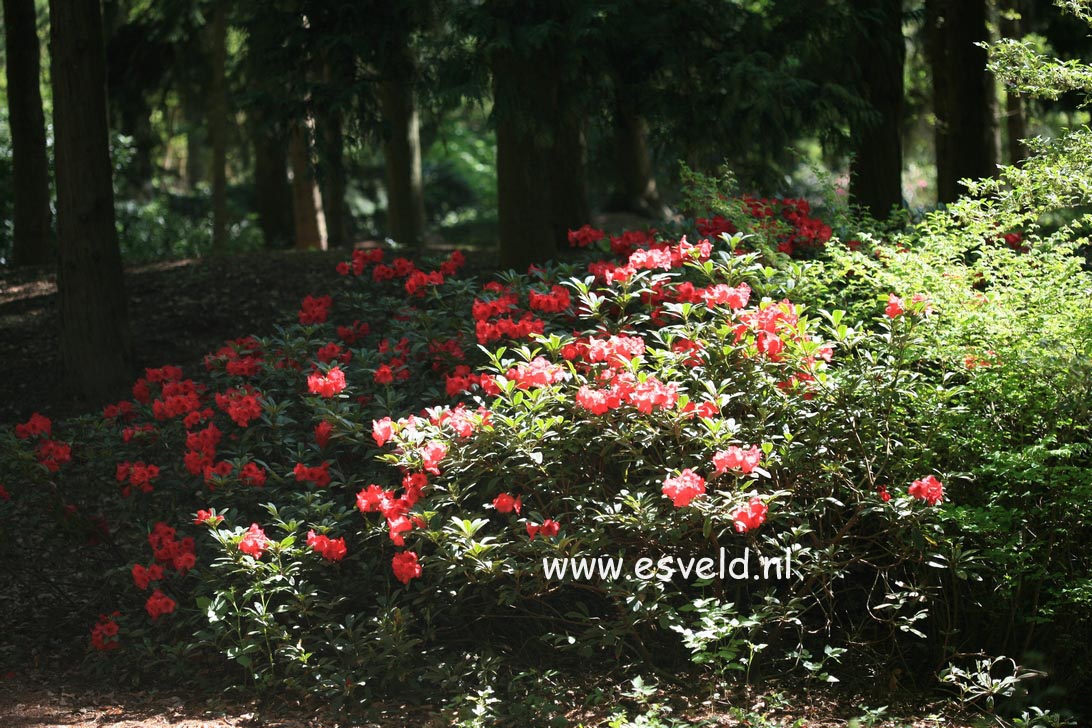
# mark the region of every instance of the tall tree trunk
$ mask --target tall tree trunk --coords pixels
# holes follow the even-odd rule
[[[494,97],[504,108],[498,109],[496,125],[497,151],[498,221],[501,265],[522,271],[532,264],[544,263],[557,253],[550,200],[551,185],[548,176],[551,165],[551,145],[544,138],[543,130],[549,130],[556,104],[557,84],[551,73],[539,59],[525,59],[505,49],[496,53],[493,59]]]
[[[132,361],[123,273],[116,231],[106,104],[105,62],[99,0],[50,0],[51,24],[51,57],[59,245],[57,282],[60,313],[60,341],[65,368],[79,390],[87,396],[100,401],[129,385]]]
[[[209,116],[209,131],[212,150],[212,206],[213,210],[212,243],[213,252],[219,254],[225,253],[228,246],[228,223],[226,166],[227,125],[226,62],[226,0],[215,0],[211,30],[212,83],[210,91]]]
[[[576,229],[590,222],[591,217],[586,170],[586,151],[585,120],[584,115],[574,110],[565,113],[558,119],[550,173],[550,195],[555,243],[560,250],[568,247],[568,231]]]
[[[207,164],[205,153],[207,140],[206,131],[207,114],[204,98],[194,89],[184,89],[180,92],[186,129],[185,183],[189,192],[195,192],[200,184],[207,180]]]
[[[422,175],[419,118],[410,79],[412,75],[412,61],[407,57],[400,63],[393,63],[388,72],[388,77],[379,84],[379,97],[382,111],[388,130],[383,147],[385,163],[388,204],[387,219],[388,234],[398,242],[416,247],[424,246],[426,227]]]
[[[293,196],[287,173],[288,165],[288,135],[276,130],[258,120],[251,124],[254,149],[254,165],[256,209],[258,220],[267,248],[291,247],[294,229],[293,212]]]
[[[857,49],[862,95],[878,115],[875,120],[857,121],[852,131],[855,156],[851,170],[850,197],[877,219],[886,219],[893,208],[901,205],[902,143],[901,137],[904,81],[905,44],[902,31],[902,0],[853,0],[853,8],[862,25],[861,42]]]
[[[34,0],[3,0],[6,58],[7,95],[13,149],[14,247],[12,256],[14,265],[39,265],[52,262],[55,253],[51,225],[49,173],[40,86],[40,49]]]
[[[1007,162],[1012,166],[1027,158],[1028,150],[1023,141],[1028,136],[1026,110],[1022,97],[1009,87],[1005,95],[1006,111],[1005,116],[1006,124]],[[1003,7],[1004,12],[1001,22],[1001,35],[1006,38],[1020,39],[1025,35],[1024,21],[1027,10],[1021,0],[1005,0]],[[1015,14],[1020,17],[1011,17]]]
[[[992,76],[985,70],[987,53],[975,44],[988,40],[986,21],[986,0],[962,0],[955,2],[940,0],[926,0],[927,43],[934,88],[934,110],[936,118],[937,182],[939,202],[955,201],[961,193],[960,179],[990,177],[996,173],[996,142],[994,105],[990,100],[994,93]]]
[[[618,186],[611,205],[613,209],[658,218],[663,212],[654,174],[647,141],[648,129],[647,122],[639,112],[622,101],[616,107],[614,120],[615,154]]]
[[[346,200],[346,178],[344,156],[343,116],[341,110],[328,104],[316,111],[317,141],[320,150],[319,163],[323,205],[329,245],[333,247],[342,247],[351,244],[349,211]],[[323,74],[329,84],[335,78],[332,70],[327,63]]]
[[[295,247],[301,250],[312,249],[327,250],[327,233],[321,195],[316,183],[311,160],[309,124],[297,122],[291,126],[289,144],[289,158],[292,171],[292,190],[295,227]]]

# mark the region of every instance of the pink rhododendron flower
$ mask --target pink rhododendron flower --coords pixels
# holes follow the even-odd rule
[[[239,544],[239,550],[243,553],[247,554],[257,559],[261,557],[265,550],[269,547],[270,543],[264,532],[257,523],[253,523],[243,537]]]
[[[760,462],[762,455],[761,449],[756,445],[745,449],[735,446],[729,446],[726,450],[717,452],[714,456],[712,461],[717,475],[721,475],[730,470],[738,471],[744,475],[751,474]]]

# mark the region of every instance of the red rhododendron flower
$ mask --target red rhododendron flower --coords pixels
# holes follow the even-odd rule
[[[309,295],[303,299],[298,317],[300,325],[325,323],[329,310],[333,302],[332,297],[328,295],[317,298],[313,296]]]
[[[267,479],[267,474],[264,469],[255,463],[246,463],[240,471],[239,479],[242,484],[254,487],[264,487]]]
[[[36,455],[39,463],[50,472],[58,472],[61,465],[71,461],[71,449],[69,444],[47,439],[40,442],[36,450]]]
[[[147,567],[140,564],[134,564],[131,570],[132,577],[136,586],[142,590],[146,590],[149,586],[151,582],[161,580],[164,575],[162,567],[158,564],[153,564]]]
[[[0,500],[6,501],[10,501],[11,497],[8,491],[4,487],[3,485],[0,485]]]
[[[23,440],[41,435],[50,436],[52,424],[50,419],[38,413],[33,413],[26,423],[15,425],[15,431],[16,437]]]
[[[904,313],[903,300],[891,293],[888,298],[888,302],[885,308],[885,315],[893,319]]]
[[[215,526],[220,524],[225,519],[220,515],[214,515],[211,511],[204,509],[198,510],[194,521],[194,525],[202,525]]]
[[[117,637],[120,628],[113,618],[121,614],[115,611],[112,617],[105,614],[100,615],[98,621],[91,631],[91,641],[92,645],[96,650],[105,651],[116,649],[121,645]]]
[[[326,487],[331,481],[331,476],[329,472],[329,468],[331,463],[328,461],[316,467],[308,467],[301,463],[297,463],[293,471],[293,473],[297,482],[309,482],[319,488]]]
[[[909,487],[909,494],[915,498],[924,501],[930,505],[935,505],[939,503],[943,500],[944,495],[942,482],[932,475],[929,475],[924,478],[914,481]]]
[[[396,578],[407,586],[412,579],[420,577],[422,573],[422,568],[418,562],[418,557],[416,553],[409,551],[404,551],[395,555],[392,560],[392,569]]]
[[[394,380],[394,376],[391,367],[384,363],[377,368],[373,376],[375,383],[383,385],[390,385]]]
[[[508,380],[516,382],[517,388],[522,389],[529,389],[546,387],[561,381],[564,375],[564,371],[560,365],[553,364],[543,357],[537,357],[527,363],[522,363],[506,372],[505,376]]]
[[[339,367],[335,366],[324,375],[317,372],[308,376],[307,383],[310,392],[327,398],[332,397],[343,391],[346,387],[346,381],[344,373]]]
[[[545,519],[541,525],[537,525],[529,522],[526,525],[526,529],[531,541],[533,541],[537,535],[541,534],[544,538],[556,536],[559,532],[560,524],[551,519]]]
[[[752,497],[747,505],[741,507],[732,513],[732,517],[734,521],[734,526],[737,532],[743,533],[756,528],[760,526],[765,520],[768,508],[759,497]]]
[[[891,496],[887,489],[886,485],[880,485],[877,489],[877,493],[880,498],[883,502],[888,502],[891,500]]]
[[[145,608],[150,617],[154,620],[163,615],[172,613],[176,605],[175,601],[158,590],[155,590],[149,597],[145,604]]]
[[[243,537],[238,546],[240,551],[251,556],[256,559],[261,557],[265,550],[269,547],[270,543],[264,532],[258,524],[253,523]]]
[[[332,423],[324,421],[315,426],[314,430],[314,434],[316,442],[320,448],[325,449],[329,442],[333,429]]]
[[[346,555],[347,551],[344,538],[340,538],[332,539],[324,535],[316,535],[314,530],[310,530],[308,534],[306,544],[328,561],[339,561]]]
[[[665,479],[662,489],[663,494],[672,500],[675,507],[683,507],[689,505],[693,499],[706,492],[706,482],[699,474],[690,469],[683,469],[677,477]]]
[[[717,452],[714,456],[712,461],[717,475],[723,474],[729,470],[737,470],[744,475],[751,474],[761,461],[762,454],[761,449],[756,445],[745,450],[737,446],[729,446],[726,450]]]
[[[507,513],[514,512],[519,514],[522,506],[521,497],[514,497],[507,493],[502,493],[493,500],[493,505],[496,511],[500,513]]]

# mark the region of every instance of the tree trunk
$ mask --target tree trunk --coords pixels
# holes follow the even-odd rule
[[[988,40],[986,21],[986,0],[961,0],[957,2],[926,0],[928,45],[934,90],[934,110],[936,118],[937,184],[939,201],[947,203],[956,200],[963,191],[959,179],[991,177],[996,171],[995,103],[990,100],[994,95],[992,76],[985,71],[987,52],[974,44]]]
[[[227,129],[226,60],[226,0],[215,0],[211,30],[212,82],[210,92],[209,115],[209,132],[212,149],[212,206],[213,210],[212,247],[214,254],[226,253],[228,245],[228,227],[226,161]]]
[[[289,156],[292,172],[292,190],[295,227],[295,248],[301,250],[312,249],[327,250],[327,235],[321,195],[315,180],[311,161],[309,124],[294,123],[290,132]]]
[[[591,218],[586,170],[586,152],[585,119],[582,113],[571,111],[562,116],[558,122],[550,172],[550,196],[555,244],[560,250],[568,247],[568,232],[589,223]]]
[[[651,217],[659,217],[663,214],[662,205],[653,172],[647,141],[648,128],[647,121],[635,110],[622,103],[616,107],[614,125],[618,187],[611,205],[613,209]]]
[[[1007,162],[1011,165],[1017,164],[1027,157],[1028,150],[1023,141],[1028,135],[1026,110],[1022,97],[1012,89],[1007,89],[1005,95],[1006,109],[1005,118],[1006,122]],[[1003,9],[1007,11],[1001,22],[1001,36],[1008,38],[1020,39],[1025,35],[1024,26],[1024,16],[1027,11],[1022,0],[1007,0],[1003,4]],[[1006,17],[1013,13],[1020,14],[1018,18]]]
[[[40,265],[52,262],[55,254],[51,224],[49,178],[44,121],[40,88],[40,49],[34,0],[3,0],[6,58],[6,71],[9,120],[13,149],[14,245],[12,257],[13,265]]]
[[[98,402],[120,391],[130,383],[132,359],[128,329],[124,279],[116,232],[106,105],[105,62],[99,0],[50,0],[51,24],[51,57],[59,245],[57,285],[60,314],[60,338],[64,364],[69,376],[82,393]]]
[[[397,242],[416,247],[424,246],[426,229],[421,160],[419,117],[412,90],[404,71],[397,68],[391,76],[380,83],[379,96],[382,112],[388,128],[383,147],[384,152],[388,203],[387,218],[387,233]]]
[[[186,128],[186,142],[185,177],[186,187],[191,193],[197,191],[199,185],[207,180],[206,170],[207,166],[205,154],[207,139],[205,126],[207,119],[205,101],[194,89],[183,89],[181,93],[183,112]]]
[[[862,96],[879,116],[873,120],[860,120],[853,126],[852,135],[855,155],[851,170],[850,197],[877,219],[886,219],[893,208],[902,206],[902,141],[901,137],[904,84],[905,43],[902,31],[902,0],[853,0],[854,14],[862,20],[862,39],[857,49]]]
[[[523,271],[531,264],[544,263],[557,253],[550,197],[551,143],[547,137],[556,104],[556,81],[540,60],[522,59],[510,51],[500,51],[493,57],[494,97],[498,105],[496,126],[497,150],[498,220],[501,266]]]
[[[321,189],[329,246],[334,247],[348,246],[351,242],[349,213],[346,201],[346,179],[344,159],[344,147],[343,118],[340,109],[328,107],[319,110],[316,115],[317,135],[320,152]],[[327,71],[327,79],[331,79],[331,74]]]
[[[259,120],[252,123],[255,167],[254,165],[256,209],[258,220],[267,248],[291,248],[294,230],[293,209],[293,192],[288,180],[288,135],[268,127]]]

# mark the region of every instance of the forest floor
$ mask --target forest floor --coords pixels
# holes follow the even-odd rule
[[[40,674],[34,677],[0,675],[0,724],[5,728],[283,728],[435,728],[480,724],[459,721],[448,712],[435,707],[395,704],[375,704],[366,716],[342,717],[327,709],[282,701],[266,702],[194,695],[193,691],[109,688],[79,679],[58,679]],[[537,716],[542,722],[524,722],[530,728],[563,725],[579,728],[631,727],[786,728],[978,728],[989,724],[982,718],[976,720],[943,703],[905,702],[881,711],[877,708],[895,697],[850,695],[829,687],[807,689],[799,685],[791,689],[752,690],[743,688],[717,702],[698,705],[680,693],[644,709],[625,709],[625,697],[594,708],[573,708],[566,716]],[[580,698],[568,691],[575,705]],[[618,723],[621,712],[629,717]],[[488,719],[479,725],[493,725]]]

